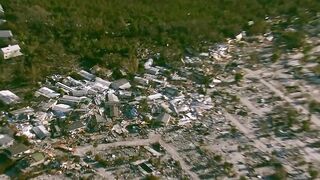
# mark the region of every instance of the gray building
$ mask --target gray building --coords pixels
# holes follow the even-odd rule
[[[77,73],[85,79],[91,81],[95,79],[96,77],[96,76],[86,71],[82,70]]]
[[[119,80],[112,82],[111,87],[112,88],[116,90],[120,89],[125,90],[123,89],[127,89],[131,87],[131,85],[128,80],[124,79],[119,79]]]
[[[40,139],[43,139],[47,137],[48,135],[49,137],[49,133],[43,125],[39,125],[41,126],[37,126],[33,128],[32,129],[32,130],[36,136]]]
[[[161,114],[158,118],[158,120],[162,122],[166,125],[168,125],[172,118],[170,114],[166,113]]]
[[[9,39],[13,37],[13,35],[11,31],[9,30],[0,30],[0,38],[3,39]]]
[[[81,121],[74,121],[68,128],[69,133],[70,132],[73,132],[77,130],[83,129],[85,126],[85,124]]]
[[[14,140],[13,138],[9,136],[4,134],[0,134],[0,148],[5,148],[12,145],[14,141]]]
[[[29,148],[23,144],[19,143],[18,144],[14,144],[3,151],[9,156],[13,156],[26,152],[28,149],[29,151]]]

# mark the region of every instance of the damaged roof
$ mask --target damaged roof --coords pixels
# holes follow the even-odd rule
[[[1,91],[0,92],[0,100],[4,103],[8,105],[9,104],[17,103],[20,99],[19,97],[10,91],[8,90],[3,90]]]

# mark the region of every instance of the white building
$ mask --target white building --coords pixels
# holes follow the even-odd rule
[[[132,86],[131,85],[128,80],[124,79],[119,79],[119,80],[112,82],[111,87],[112,88],[116,90],[122,89],[123,90],[128,89]]]
[[[82,70],[78,72],[78,74],[87,80],[91,81],[95,79],[96,78],[95,75],[92,74],[86,71]]]
[[[153,94],[148,96],[147,99],[150,100],[154,100],[162,98],[162,94],[160,93],[156,93],[158,94]]]
[[[43,87],[39,89],[35,94],[36,96],[40,96],[41,95],[48,98],[54,98],[59,96],[60,94],[55,92],[55,91],[52,90],[46,87]]]
[[[20,51],[21,47],[20,49],[19,45],[10,45],[7,47],[1,48],[1,52],[4,58],[4,59],[8,59],[19,56],[23,55]]]
[[[117,96],[112,93],[108,93],[108,97],[107,95],[108,99],[108,102],[117,103],[119,102],[119,100]]]
[[[3,90],[1,91],[0,92],[0,101],[4,102],[6,104],[10,104],[18,102],[20,99],[19,97],[10,91],[8,90]]]

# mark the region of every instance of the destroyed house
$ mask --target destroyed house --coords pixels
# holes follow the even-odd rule
[[[36,152],[28,156],[26,156],[18,161],[15,167],[16,167],[16,169],[23,173],[27,173],[31,171],[32,169],[32,167],[42,164],[45,160],[45,156],[44,153],[40,152]]]
[[[139,168],[142,173],[146,175],[147,174],[149,174],[153,172],[153,166],[152,168],[151,164],[143,162],[144,163],[139,164]]]
[[[72,111],[72,109],[69,105],[63,104],[54,104],[56,105],[52,106],[52,110],[55,112],[60,113],[58,112],[63,113],[67,113],[71,111]]]
[[[133,106],[127,106],[124,111],[124,115],[128,118],[130,119],[134,119],[134,118],[138,117],[139,114],[137,109]]]
[[[20,99],[19,97],[10,91],[8,90],[4,90],[0,91],[0,101],[1,101],[5,104],[9,105],[10,104],[17,103]]]
[[[110,117],[119,117],[120,113],[119,107],[117,105],[113,104],[114,105],[110,105],[109,109],[109,113]]]
[[[179,94],[179,90],[176,89],[171,87],[166,87],[164,90],[164,94],[171,96],[178,96]]]
[[[48,135],[49,137],[49,133],[43,125],[38,125],[40,126],[33,127],[32,130],[36,136],[40,139],[45,139]]]
[[[73,90],[72,92],[72,95],[78,97],[84,96],[88,95],[88,89],[86,88],[84,88],[82,89]]]
[[[15,140],[11,137],[5,134],[0,134],[0,148],[5,148],[12,145],[14,141]]]
[[[134,133],[138,133],[142,130],[141,129],[138,124],[131,124],[127,126],[126,127],[126,128],[128,132],[133,134]]]
[[[64,95],[61,99],[60,97],[59,103],[60,102],[64,104],[71,105],[71,106],[79,104],[84,99],[83,97],[79,97],[73,96]]]
[[[158,120],[162,122],[166,125],[168,125],[171,120],[172,117],[167,113],[163,113],[163,114],[159,116]]]
[[[95,80],[95,82],[100,84],[108,88],[111,84],[112,83],[101,78],[97,77]]]
[[[62,83],[59,82],[55,84],[57,85],[55,86],[59,87],[67,93],[72,92],[74,89]]]
[[[55,91],[52,90],[46,87],[44,87],[40,88],[38,91],[37,90],[35,94],[36,96],[40,96],[40,95],[45,97],[48,98],[54,98],[59,96],[60,94],[55,92]]]
[[[79,75],[85,79],[91,81],[95,79],[95,75],[92,74],[86,71],[82,70],[78,72]]]
[[[119,96],[122,98],[131,98],[133,93],[131,91],[121,90],[119,92]]]
[[[119,103],[119,100],[117,96],[111,93],[110,93],[107,95],[108,99],[108,103],[111,104],[115,103]]]
[[[156,93],[158,94],[153,94],[148,96],[147,99],[150,100],[154,100],[162,98],[162,94],[160,93]]]
[[[44,111],[47,111],[51,108],[57,104],[57,100],[50,99],[48,102],[43,102],[39,104],[39,108]]]
[[[10,114],[12,114],[14,116],[19,116],[21,114],[33,114],[34,113],[34,109],[29,107],[24,107],[26,108],[23,108],[11,111]]]
[[[11,137],[13,137],[15,133],[15,131],[8,126],[3,126],[5,127],[1,127],[0,130],[0,134],[5,134]]]
[[[19,45],[10,45],[7,47],[1,48],[1,52],[3,56],[4,59],[8,59],[19,56],[24,55],[20,52],[20,48],[21,49]]]
[[[120,114],[119,107],[120,102],[117,96],[111,93],[110,92],[107,96],[108,102],[106,103],[106,107],[108,115],[111,117],[119,117]]]
[[[12,116],[13,117],[17,120],[30,120],[32,114],[33,116],[34,114],[34,109],[29,107],[25,107],[27,108],[23,108],[12,111],[10,113]]]
[[[146,69],[146,72],[153,75],[158,75],[160,71],[160,69],[153,67],[149,67],[151,68]]]
[[[32,169],[32,167],[37,166],[41,164],[45,161],[45,157],[44,153],[40,152],[36,152],[28,156],[26,156],[18,161],[16,165],[17,170],[18,170],[23,173],[27,173],[31,171]]]
[[[0,38],[3,39],[9,39],[13,37],[13,35],[11,31],[9,30],[0,30]]]
[[[106,86],[100,83],[96,82],[92,85],[92,89],[93,89],[101,93],[107,90],[108,88],[108,86]]]
[[[53,137],[57,137],[61,136],[61,131],[58,125],[53,125],[52,129],[51,127],[51,132],[53,136]]]
[[[17,155],[21,153],[23,153],[29,150],[29,148],[23,144],[19,143],[18,144],[14,144],[3,151],[9,156],[13,156]]]
[[[145,69],[149,69],[153,64],[153,59],[149,58],[151,59],[146,60],[148,61],[144,63],[144,67]]]
[[[115,89],[116,90],[120,89],[125,90],[123,89],[128,89],[132,86],[131,85],[128,80],[124,79],[120,79],[120,80],[115,81],[111,83],[111,88]]]
[[[100,123],[105,123],[106,121],[106,119],[102,116],[98,114],[95,114],[95,118],[97,123],[102,124]]]
[[[68,128],[68,131],[71,132],[76,130],[81,129],[85,127],[84,123],[81,121],[77,121],[73,122]]]
[[[39,165],[40,164],[44,162],[45,158],[45,157],[44,153],[40,152],[35,152],[37,153],[32,153],[34,154],[30,155],[29,159],[30,157],[30,167]]]
[[[80,86],[80,87],[84,85],[81,81],[75,79],[69,76],[65,78],[68,80],[68,81],[70,85],[75,86]]]
[[[136,76],[134,77],[134,81],[138,83],[139,84],[144,85],[148,85],[149,84],[149,80],[147,79]]]

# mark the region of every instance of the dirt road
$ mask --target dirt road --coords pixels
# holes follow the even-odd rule
[[[176,150],[175,147],[167,143],[166,143],[162,140],[160,135],[150,135],[148,139],[137,139],[117,142],[104,144],[99,144],[95,149],[92,145],[80,146],[75,149],[74,154],[80,156],[84,156],[86,152],[91,151],[102,151],[106,149],[111,148],[122,146],[144,146],[149,145],[153,143],[159,142],[164,149],[165,149],[167,153],[171,155],[174,160],[178,161],[181,167],[191,178],[195,180],[199,180],[199,179],[198,175],[190,170],[191,168],[190,166],[186,164],[186,163]],[[102,176],[108,174],[108,172],[105,172],[103,169],[99,168],[101,169],[96,169],[98,174]]]

